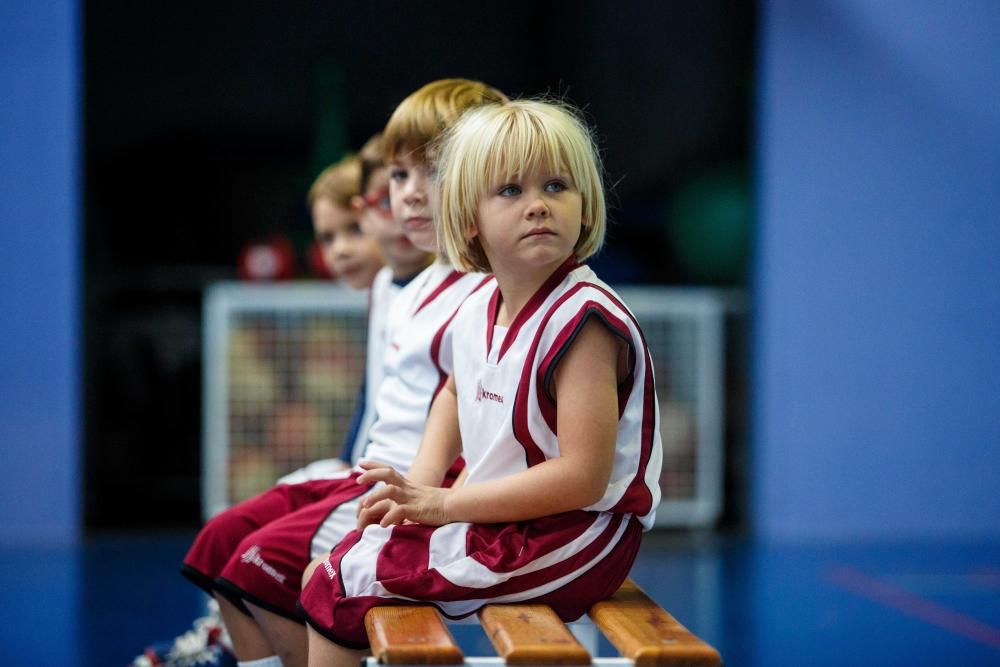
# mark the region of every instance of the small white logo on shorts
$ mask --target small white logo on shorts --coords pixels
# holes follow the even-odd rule
[[[260,549],[259,545],[253,545],[242,554],[240,558],[241,562],[254,565],[261,568],[267,574],[282,584],[285,582],[286,576],[277,571],[274,567],[267,563],[260,555]]]
[[[323,565],[329,578],[332,579],[336,578],[337,572],[328,560],[323,562]]]

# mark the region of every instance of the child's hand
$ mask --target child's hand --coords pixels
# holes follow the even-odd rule
[[[367,471],[357,479],[359,484],[372,484],[383,481],[384,486],[375,489],[364,498],[359,516],[359,530],[375,522],[384,527],[395,524],[410,522],[428,525],[442,525],[449,522],[445,514],[444,502],[449,490],[437,487],[418,484],[411,482],[391,467],[384,464],[362,461],[358,465]]]

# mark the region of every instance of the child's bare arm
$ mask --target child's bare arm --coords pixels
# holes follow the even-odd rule
[[[359,483],[385,482],[387,486],[371,493],[362,504],[359,514],[359,528],[376,521],[385,525],[401,522],[392,520],[400,513],[396,508],[401,496],[397,491],[405,487],[411,496],[422,489],[426,504],[449,490],[439,488],[444,476],[461,452],[461,438],[458,425],[456,392],[454,379],[450,377],[433,402],[429,413],[420,447],[408,474],[404,477],[390,467],[376,462],[362,461],[358,464],[367,471],[358,478]]]
[[[525,520],[581,508],[597,502],[604,494],[613,466],[618,419],[617,386],[621,342],[602,325],[592,320],[586,324],[558,366],[553,381],[558,404],[557,421],[561,455],[509,477],[454,489],[427,489],[396,476],[386,475],[387,488],[376,492],[396,503],[392,511],[384,515],[382,525],[408,520],[435,525],[455,521],[486,523]]]

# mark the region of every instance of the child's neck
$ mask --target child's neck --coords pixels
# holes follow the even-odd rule
[[[565,259],[550,266],[540,267],[535,271],[526,271],[522,268],[518,270],[507,271],[502,267],[494,267],[494,274],[496,278],[501,298],[496,320],[496,324],[500,326],[509,326],[548,278],[564,263]]]
[[[419,262],[389,262],[390,267],[394,281],[405,281],[411,279],[433,263],[434,257],[428,257],[424,260]]]

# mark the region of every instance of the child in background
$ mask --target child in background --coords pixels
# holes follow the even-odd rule
[[[358,210],[359,184],[365,171],[382,179],[380,187],[384,187],[387,171],[382,164],[380,174],[369,163],[375,153],[381,165],[379,137],[374,137],[358,157],[349,156],[323,170],[312,183],[307,195],[314,233],[324,260],[332,272],[353,289],[368,289],[384,266],[383,252],[377,239],[362,233]],[[227,655],[228,638],[220,621],[217,603],[212,599],[208,615],[195,621],[191,630],[172,641],[150,646],[132,664],[136,666],[157,665],[165,666],[195,664],[232,664],[231,656]],[[273,518],[281,509],[271,501],[258,502],[262,495],[230,510],[227,519],[231,526],[225,533],[224,543],[215,545],[216,552],[226,550],[226,540],[235,548],[241,533],[245,533]],[[284,478],[313,479],[334,476],[349,466],[337,458],[316,462]],[[350,450],[365,419],[365,402],[363,389],[359,394],[352,429],[345,440],[344,450],[350,457]],[[372,347],[381,349],[380,343],[368,344],[369,360],[373,354]],[[367,365],[367,370],[380,370],[380,363]],[[233,522],[241,523],[241,528],[232,527]],[[212,539],[218,539],[219,535],[213,534]],[[371,377],[364,381],[371,384]]]
[[[392,216],[389,195],[389,170],[384,159],[383,138],[380,132],[370,138],[358,153],[361,193],[350,198],[350,206],[360,224],[361,236],[377,244],[386,263],[378,272],[370,283],[366,361],[366,371],[350,429],[339,457],[314,462],[305,467],[279,479],[278,483],[298,483],[335,476],[355,463],[368,438],[368,431],[374,419],[374,398],[382,379],[382,354],[385,347],[386,319],[397,294],[413,277],[434,261],[434,255],[416,247],[410,242]]]
[[[566,107],[545,102],[521,101],[469,111],[451,130],[440,152],[440,226],[449,258],[458,268],[492,272],[497,282],[469,296],[453,320],[453,373],[433,403],[419,453],[407,472],[366,460],[358,484],[385,483],[366,497],[360,519],[365,528],[346,537],[322,565],[309,571],[299,602],[309,624],[309,665],[356,665],[366,641],[363,616],[373,605],[431,602],[450,618],[470,615],[491,602],[548,603],[566,622],[578,618],[594,603],[612,594],[626,577],[658,503],[661,447],[651,360],[636,320],[612,290],[581,262],[599,249],[605,234],[605,209],[599,159],[587,127]],[[443,488],[440,483],[451,461],[461,453],[469,475],[461,488]]]
[[[363,233],[357,212],[354,207],[354,201],[358,194],[358,185],[361,179],[361,161],[352,155],[327,168],[316,178],[307,195],[315,236],[326,264],[333,274],[353,289],[366,289],[371,286],[376,274],[382,267],[384,263],[381,249],[375,239]]]
[[[313,557],[326,553],[356,525],[360,499],[372,487],[355,482],[362,471],[356,468],[335,478],[283,484],[212,519],[200,533],[185,562],[185,574],[216,597],[240,663],[260,667],[305,665],[306,630],[295,606],[305,568]],[[430,265],[398,292],[387,318],[382,364],[384,374],[374,400],[376,418],[369,432],[364,454],[394,461],[404,471],[417,451],[430,403],[450,371],[449,322],[463,299],[484,283],[484,275],[458,273],[441,262]],[[389,162],[391,208],[397,229],[403,231],[415,249],[398,239],[398,232],[372,217],[366,224],[382,242],[387,259],[406,257],[410,267],[422,266],[438,246],[432,223],[431,195],[422,149],[467,108],[504,100],[503,94],[480,83],[463,80],[448,80],[426,85],[401,103],[386,126],[383,149]],[[365,204],[377,206],[381,196]]]

